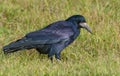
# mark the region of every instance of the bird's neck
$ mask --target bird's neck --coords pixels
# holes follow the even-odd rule
[[[72,23],[78,28],[76,29],[80,29],[79,25],[75,22],[73,21]]]

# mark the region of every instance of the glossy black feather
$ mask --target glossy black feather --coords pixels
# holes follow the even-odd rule
[[[75,15],[63,21],[58,21],[51,24],[42,29],[37,31],[31,32],[27,34],[22,38],[3,47],[3,51],[6,53],[9,53],[14,52],[20,50],[26,49],[30,49],[34,48],[41,54],[48,54],[48,56],[52,61],[52,56],[55,55],[56,59],[60,59],[60,54],[63,49],[75,40],[80,33],[80,29],[81,27],[79,25],[80,22],[86,22],[84,17],[80,15]]]

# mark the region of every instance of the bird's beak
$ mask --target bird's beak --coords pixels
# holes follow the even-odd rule
[[[84,28],[89,32],[92,34],[92,30],[91,29],[87,23],[80,23],[79,25],[83,28]]]

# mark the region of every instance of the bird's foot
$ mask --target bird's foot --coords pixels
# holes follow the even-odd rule
[[[49,58],[53,64],[53,57],[49,57]]]
[[[60,63],[62,63],[60,59],[56,59],[58,63],[62,64]]]

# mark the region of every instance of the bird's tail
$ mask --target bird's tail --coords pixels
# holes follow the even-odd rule
[[[26,46],[29,46],[29,43],[27,42],[26,41],[23,37],[22,39],[20,39],[16,41],[12,42],[9,44],[3,47],[4,54],[5,53],[11,53],[19,50],[30,49],[32,48],[30,46],[29,48]]]

